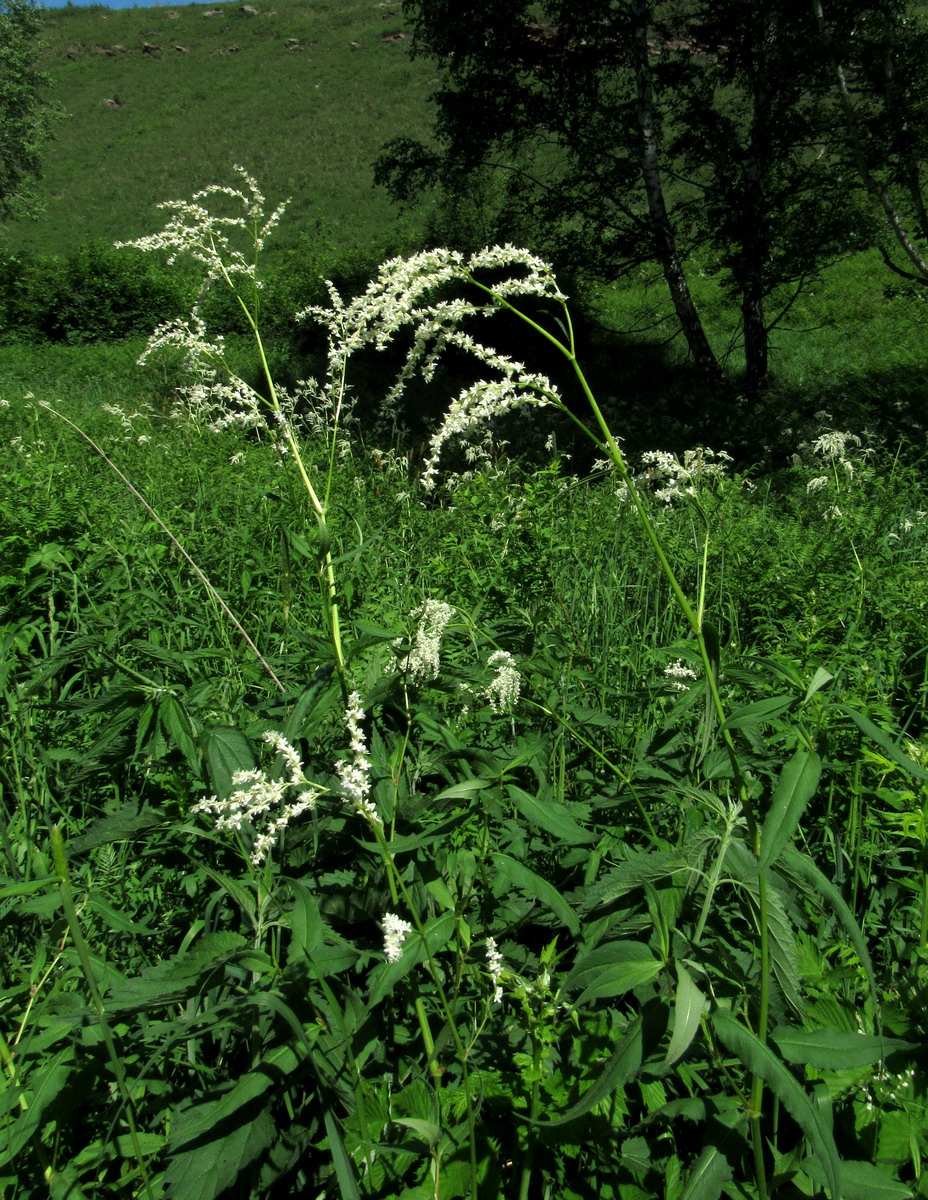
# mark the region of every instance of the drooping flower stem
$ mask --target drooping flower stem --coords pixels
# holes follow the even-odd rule
[[[725,745],[740,803],[746,817],[753,853],[760,855],[760,829],[751,805],[748,790],[734,741],[726,723],[726,713],[719,688],[716,665],[706,634],[704,619],[704,580],[697,608],[693,606],[679,582],[619,446],[578,361],[572,323],[565,300],[558,298],[566,342],[554,335],[490,286],[484,285],[467,270],[462,273],[468,281],[494,300],[496,305],[517,317],[538,333],[569,362],[592,413],[600,436],[596,436],[583,422],[576,422],[597,445],[604,448],[623,483],[677,605],[695,639],[713,709]],[[767,871],[761,870],[758,877],[759,970],[760,980],[756,1035],[762,1044],[766,1044],[769,1028],[770,978],[770,957]],[[764,1079],[756,1073],[752,1076],[750,1093],[751,1133],[760,1200],[766,1200],[767,1188],[760,1123],[764,1088]],[[551,402],[563,412],[574,416],[557,395],[549,395]],[[708,544],[708,530],[703,550],[705,560]]]

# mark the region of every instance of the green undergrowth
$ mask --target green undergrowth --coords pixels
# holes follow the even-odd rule
[[[771,1195],[818,1195],[840,1158],[847,1195],[924,1196],[926,959],[925,715],[928,506],[918,450],[832,441],[830,451],[795,445],[796,462],[773,474],[706,477],[695,498],[644,496],[684,587],[704,597],[717,631],[717,668],[738,746],[762,793],[814,746],[822,765],[791,849],[772,873],[773,1056],[733,1023],[732,1010],[753,1013],[757,885],[694,652],[633,513],[608,475],[579,479],[555,452],[543,465],[486,464],[426,499],[407,456],[358,447],[337,465],[330,502],[347,653],[366,708],[378,714],[369,756],[398,871],[424,924],[421,946],[384,965],[379,921],[398,904],[363,826],[330,800],[290,830],[273,864],[257,870],[190,811],[240,770],[262,762],[261,733],[279,728],[299,750],[306,778],[329,787],[346,738],[320,620],[312,523],[280,453],[259,439],[182,424],[129,379],[129,347],[96,349],[83,391],[58,392],[60,363],[51,350],[36,361],[32,399],[5,385],[0,595],[3,654],[2,1009],[6,1096],[0,1171],[8,1196],[66,1195],[485,1197],[524,1195],[756,1195],[738,1079],[758,1070],[778,1101],[763,1118]],[[389,659],[414,647],[415,612],[428,598],[454,605],[436,678],[397,689]],[[247,630],[259,659],[157,524],[98,454],[37,402],[49,398],[96,442],[162,517]],[[513,655],[522,696],[510,715],[488,708],[486,658],[495,646]],[[455,1056],[439,988],[455,1009],[468,1056]],[[67,850],[66,876],[54,872],[52,830]],[[326,468],[311,440],[302,446],[311,475]],[[504,967],[490,974],[485,937],[499,945]]]

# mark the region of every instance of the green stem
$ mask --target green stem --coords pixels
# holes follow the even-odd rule
[[[467,278],[504,308],[525,322],[565,357],[570,364],[596,421],[602,440],[590,434],[598,445],[604,445],[633,503],[640,522],[678,607],[695,638],[712,704],[731,766],[755,855],[760,853],[760,835],[757,820],[751,808],[748,790],[731,733],[726,726],[726,714],[713,661],[704,631],[704,580],[700,595],[698,609],[694,609],[678,580],[629,470],[624,457],[577,359],[574,333],[567,304],[561,301],[568,338],[567,345],[505,299],[468,274]],[[760,999],[757,1036],[764,1045],[767,1040],[769,1021],[770,968],[767,879],[765,871],[760,873],[759,882]],[[767,1200],[767,1189],[760,1124],[764,1086],[763,1078],[754,1074],[751,1087],[752,1133],[759,1200]],[[705,561],[708,544],[707,540],[703,552]]]
[[[530,1140],[523,1156],[520,1174],[519,1200],[528,1200],[530,1190],[533,1167],[536,1135],[533,1130],[528,1136]],[[541,1046],[537,1037],[533,1037],[533,1079],[531,1091],[529,1117],[531,1122],[536,1122],[540,1113],[539,1076],[541,1065]]]
[[[429,971],[439,999],[440,1006],[461,1066],[467,1112],[469,1152],[471,1163],[471,1200],[477,1200],[477,1167],[476,1126],[470,1075],[468,1067],[468,1051],[462,1040],[436,963],[428,943],[425,928],[418,911],[397,867],[384,835],[383,829],[379,822],[371,820],[370,824],[376,838],[388,876],[393,878],[421,941]],[[434,1056],[434,1045],[422,1010],[420,1021],[427,1053],[430,1059],[430,1071]],[[421,1011],[417,1000],[417,1014]]]
[[[341,634],[341,626],[333,559],[330,550],[326,515],[334,468],[334,449],[336,429],[332,429],[332,443],[326,488],[325,500],[320,499],[309,477],[289,421],[283,420],[284,438],[316,517],[320,540],[320,572],[323,578],[323,595],[327,610],[327,625],[344,701],[348,704],[349,688]],[[225,280],[240,306],[254,338],[268,392],[268,405],[277,416],[284,416],[257,321],[249,306],[243,299],[223,265],[221,270]],[[345,372],[343,365],[336,415],[336,423],[340,412],[344,388]]]

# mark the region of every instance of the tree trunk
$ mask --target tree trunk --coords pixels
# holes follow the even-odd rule
[[[647,0],[632,0],[630,8],[633,22],[632,46],[635,69],[638,117],[641,134],[641,166],[651,225],[658,256],[680,325],[693,358],[710,390],[717,395],[726,388],[725,376],[709,343],[690,292],[676,246],[675,235],[668,214],[662,187],[647,38],[649,18]]]
[[[752,113],[745,178],[742,233],[741,303],[746,369],[745,391],[754,400],[767,388],[769,343],[764,310],[765,288],[764,271],[770,252],[769,222],[766,203],[766,183],[771,161],[771,107],[772,90],[769,77],[769,49],[776,35],[776,15],[763,17],[756,32],[757,42],[746,47],[745,64],[750,78]]]

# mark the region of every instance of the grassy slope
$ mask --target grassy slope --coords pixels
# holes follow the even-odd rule
[[[114,11],[101,8],[56,10],[45,15],[46,61],[56,96],[69,113],[47,158],[44,186],[49,202],[44,220],[8,226],[0,235],[12,248],[64,254],[90,239],[117,240],[151,232],[161,224],[154,207],[161,199],[185,197],[209,182],[232,182],[231,163],[239,162],[254,174],[272,202],[293,198],[273,246],[285,249],[312,238],[341,247],[393,245],[408,224],[372,184],[371,164],[385,140],[398,135],[428,137],[433,65],[410,57],[400,14],[384,4],[337,0],[310,5],[283,0],[248,17],[237,4]],[[802,410],[827,409],[854,427],[903,405],[899,432],[913,433],[912,417],[925,395],[924,307],[907,298],[885,299],[885,286],[893,281],[874,253],[839,262],[808,288],[774,336],[771,365],[784,427]],[[643,335],[604,344],[600,389],[628,401],[660,391],[670,398],[645,441],[657,444],[723,439],[724,433],[691,428],[700,403],[690,395],[694,382],[678,370],[687,357],[680,337],[662,350],[653,346],[672,330],[654,319],[671,313],[665,286],[604,289],[595,308],[614,330],[651,329]],[[693,269],[691,281],[713,342],[721,353],[739,338],[734,313],[714,280]],[[677,439],[668,410],[683,421]],[[142,53],[146,42],[162,47],[156,54]],[[736,348],[729,363],[736,368],[740,357]]]
[[[45,16],[46,69],[52,78],[54,97],[68,110],[47,157],[43,189],[48,201],[42,221],[9,225],[3,236],[12,247],[41,252],[65,252],[88,240],[128,238],[149,232],[155,225],[154,204],[163,199],[184,197],[208,183],[230,181],[230,164],[239,163],[255,175],[273,202],[294,197],[282,230],[284,244],[320,221],[335,241],[348,244],[382,239],[400,223],[384,192],[372,188],[371,164],[384,141],[399,134],[427,134],[430,64],[409,58],[407,38],[388,39],[402,31],[402,16],[384,5],[339,0],[311,4],[277,0],[273,6],[258,4],[258,16],[246,16],[237,4],[111,11],[100,8],[49,11]],[[162,47],[153,54],[142,51],[145,43]]]

